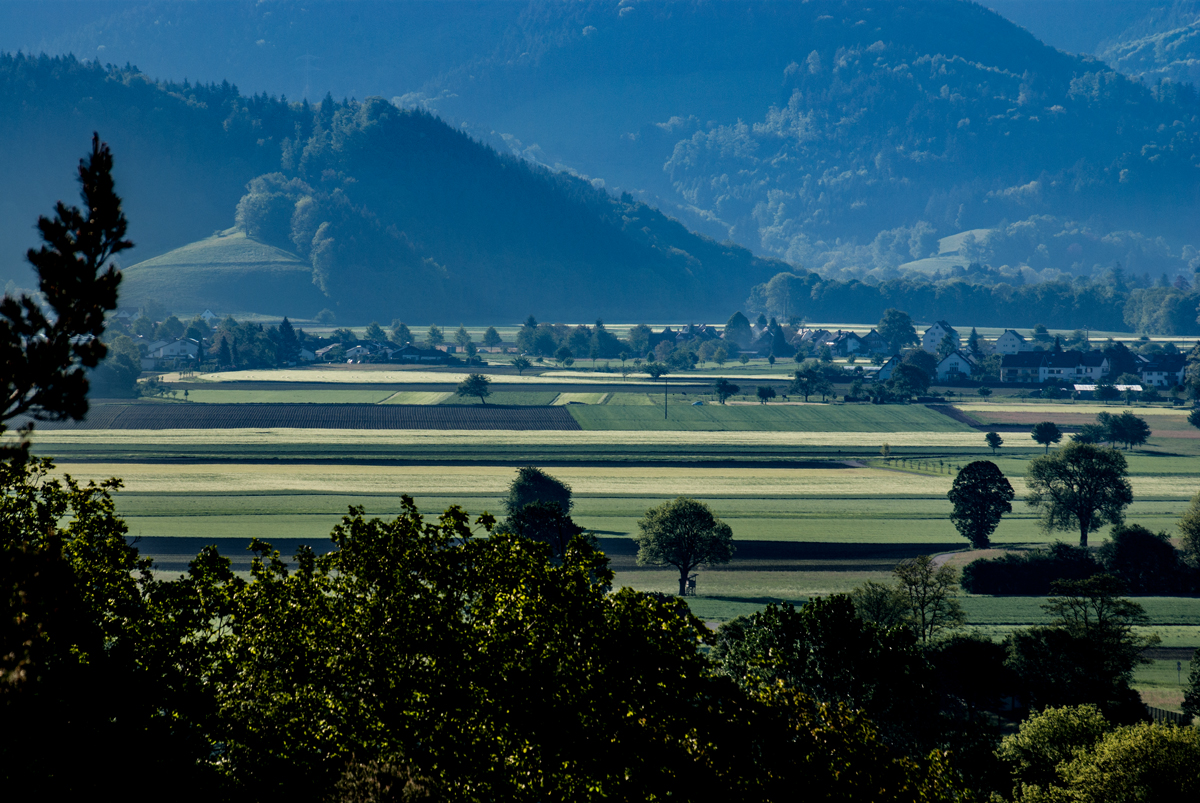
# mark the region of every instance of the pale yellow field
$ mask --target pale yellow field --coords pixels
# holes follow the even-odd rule
[[[456,385],[466,379],[468,374],[459,372],[444,372],[390,367],[386,370],[352,369],[320,369],[247,370],[232,372],[217,372],[199,375],[188,381],[225,382],[240,382],[253,381],[322,383],[341,384],[345,383],[380,384],[413,383]],[[563,383],[564,376],[493,374],[488,377],[496,384],[530,385]],[[594,383],[606,384],[620,381],[620,375],[607,374],[565,373],[575,383],[583,384]],[[655,384],[647,377],[632,377],[625,383],[632,386],[640,384]],[[684,379],[673,384],[708,384],[706,380],[698,379],[696,383],[689,383]],[[167,374],[164,381],[178,381],[178,375]]]
[[[556,405],[565,405],[573,402],[587,404],[603,404],[611,394],[607,393],[576,393],[560,393],[551,404]]]
[[[377,430],[274,428],[270,429],[225,429],[36,431],[35,442],[48,445],[63,443],[129,445],[142,444],[183,446],[213,444],[238,445],[261,445],[280,444],[480,446],[481,442],[490,446],[568,445],[614,445],[627,444],[652,446],[729,445],[762,446],[877,447],[886,442],[892,446],[939,446],[980,447],[981,434],[977,432],[885,432],[627,431],[607,430],[559,431],[459,430]],[[1030,435],[1014,435],[1009,443],[1026,438],[1033,444]]]
[[[284,465],[198,464],[176,465],[124,463],[115,464],[62,462],[57,469],[82,481],[121,477],[126,491],[161,493],[195,493],[228,491],[255,492],[277,491],[378,493],[436,495],[468,490],[473,494],[504,493],[515,475],[511,466],[420,466]],[[916,495],[943,496],[950,488],[951,478],[875,469],[780,469],[656,467],[563,467],[554,467],[553,475],[570,485],[576,494],[647,496],[761,497],[771,495],[812,496],[893,496]]]
[[[386,404],[431,405],[438,404],[454,395],[451,391],[441,392],[400,391],[384,399],[381,403]]]
[[[1139,416],[1169,416],[1186,417],[1190,411],[1176,408],[1156,407],[1144,407],[1108,406],[1084,403],[1041,404],[981,403],[954,403],[955,407],[966,412],[1026,412],[1096,414],[1104,411],[1117,414],[1127,409]]]

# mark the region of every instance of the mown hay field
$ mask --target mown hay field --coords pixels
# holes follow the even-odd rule
[[[332,367],[214,372],[191,377],[188,381],[209,382],[292,382],[346,384],[437,384],[456,385],[466,379],[468,371],[436,371],[388,365],[372,369],[361,366],[342,368]],[[577,372],[563,372],[563,375],[551,375],[489,374],[494,384],[518,385],[563,384],[564,376],[568,376],[573,384],[609,384],[621,380],[620,374]],[[624,381],[632,386],[656,384],[646,375],[633,375]],[[710,379],[697,377],[693,380],[685,379],[674,381],[672,385],[706,385],[712,383]],[[172,375],[167,375],[166,381],[179,381]]]
[[[957,408],[971,414],[1002,413],[1067,413],[1088,415],[1094,418],[1100,411],[1115,414],[1128,410],[1141,417],[1152,416],[1170,416],[1186,418],[1189,411],[1173,407],[1125,405],[1107,405],[1082,402],[1042,403],[964,403],[960,402],[953,405]]]
[[[978,441],[982,436],[969,426],[921,405],[829,405],[825,404],[791,405],[731,405],[709,404],[693,406],[686,404],[668,407],[666,418],[661,407],[607,405],[572,408],[571,412],[584,430],[656,430],[805,432],[811,434],[836,432],[840,435],[884,432],[895,434],[914,432],[937,433],[969,433]]]
[[[34,436],[35,443],[44,444],[45,451],[52,454],[56,444],[80,444],[121,446],[152,445],[184,447],[221,444],[245,446],[262,446],[308,444],[337,446],[376,445],[401,448],[406,446],[475,447],[483,458],[492,447],[527,446],[590,447],[612,445],[678,448],[723,446],[736,447],[844,447],[848,449],[876,451],[886,442],[894,447],[953,448],[983,451],[982,434],[974,431],[960,432],[894,431],[870,432],[824,431],[704,431],[672,430],[648,431],[626,430],[489,430],[485,439],[480,437],[479,430],[445,429],[355,429],[260,427],[227,429],[219,428],[191,429],[39,429]],[[567,408],[571,414],[598,408],[580,406]]]
[[[188,403],[263,404],[285,404],[304,403],[327,404],[371,404],[383,402],[395,394],[383,389],[377,390],[338,389],[320,390],[256,390],[218,389],[203,387],[198,389],[189,389],[187,399]]]

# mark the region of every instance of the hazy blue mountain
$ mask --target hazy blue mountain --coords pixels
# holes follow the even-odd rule
[[[500,151],[584,178],[591,186],[659,208],[699,232],[836,277],[877,282],[903,275],[941,280],[986,275],[1022,283],[1099,274],[1118,263],[1143,282],[1190,280],[1200,261],[1197,226],[1200,110],[1192,87],[1133,82],[1091,56],[1071,54],[1119,37],[1152,37],[1157,4],[1111,0],[994,0],[997,13],[965,0],[914,0],[906,3],[643,0],[493,2],[72,2],[2,3],[0,27],[0,47],[44,48],[137,65],[167,79],[230,80],[247,90],[317,97],[328,87],[336,98],[379,94],[404,107],[427,109]],[[222,142],[238,154],[195,187],[192,141],[150,141],[134,127],[127,131],[146,168],[127,165],[125,180],[155,207],[163,186],[185,199],[187,211],[139,234],[146,258],[225,229],[248,180],[280,169],[283,141],[295,133],[266,124],[265,137],[226,123],[230,111],[208,108],[197,142]],[[26,196],[4,198],[0,234],[30,240],[26,208],[43,209],[70,187],[68,177],[47,167],[73,157],[88,120],[111,127],[119,111],[103,105],[56,119],[46,110],[0,122],[0,130],[47,131],[43,141],[19,140],[11,165],[0,165],[38,203],[25,207]]]
[[[636,2],[615,1],[533,5],[495,52],[449,72],[398,102],[423,106],[526,158],[570,169],[648,198],[703,232],[816,269],[886,276],[899,265],[937,255],[936,239],[968,230],[996,230],[1004,246],[981,257],[1083,275],[1120,261],[1137,271],[1191,274],[1195,256],[1200,110],[1191,87],[1150,88],[1125,78],[1093,58],[1063,53],[979,4],[949,0],[910,3]]]
[[[1163,80],[1178,82],[1200,83],[1200,3],[1196,0],[1176,0],[1171,4],[1154,5],[1140,18],[1120,33],[1101,42],[1096,49],[1097,55],[1117,70],[1150,84],[1155,84]]]
[[[268,291],[267,273],[284,271],[288,297],[309,308],[293,310],[301,318],[329,305],[343,321],[379,319],[490,321],[521,318],[530,312],[569,319],[670,319],[726,315],[730,302],[787,265],[695,235],[642,202],[610,195],[582,179],[550,171],[488,148],[422,111],[405,111],[378,97],[361,102],[286,103],[263,96],[244,96],[231,86],[156,83],[140,73],[64,59],[0,56],[0,183],[9,188],[5,220],[10,247],[50,205],[40,179],[53,175],[52,188],[69,198],[71,170],[95,129],[113,146],[117,187],[126,200],[131,239],[143,245],[128,263],[205,237],[236,222],[253,241],[280,249],[268,260],[249,242],[219,237],[130,271],[126,293],[133,299],[186,308],[239,303],[242,310],[278,310],[280,299],[245,297]],[[309,265],[316,295],[297,285],[294,256]],[[238,285],[228,277],[238,258],[254,279]],[[11,247],[4,254],[17,273],[21,251]],[[196,256],[217,249],[226,256],[206,260]]]

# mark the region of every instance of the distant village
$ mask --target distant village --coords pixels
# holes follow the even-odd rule
[[[753,323],[737,312],[726,326],[693,325],[655,330],[645,325],[634,326],[623,341],[599,327],[525,324],[515,342],[503,342],[492,327],[478,344],[460,328],[453,343],[435,326],[420,344],[404,324],[393,321],[390,335],[376,323],[367,329],[367,337],[358,338],[348,329],[337,330],[333,338],[301,334],[292,364],[317,362],[445,365],[482,362],[482,354],[513,354],[544,362],[547,357],[567,366],[585,358],[628,361],[637,366],[649,362],[669,362],[677,368],[709,362],[746,361],[750,359],[843,361],[864,381],[886,381],[918,349],[934,357],[924,361],[931,379],[941,384],[978,383],[1057,386],[1085,396],[1106,385],[1119,391],[1174,388],[1183,385],[1187,355],[1171,343],[1134,342],[1134,350],[1124,343],[1107,340],[1102,349],[1093,348],[1085,332],[1076,332],[1064,339],[1038,327],[1027,336],[1009,328],[990,342],[972,330],[965,343],[961,332],[944,320],[933,323],[899,349],[875,328],[865,333],[787,325],[761,316]],[[140,353],[142,370],[175,370],[208,363],[237,363],[222,355],[222,319],[208,309],[174,338],[163,324],[135,326],[141,311],[120,310],[114,322],[132,337]],[[226,342],[223,348],[236,350],[237,344]],[[171,317],[179,330],[185,326]]]

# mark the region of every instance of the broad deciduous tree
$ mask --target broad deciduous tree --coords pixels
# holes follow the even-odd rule
[[[1040,512],[1043,529],[1047,531],[1077,529],[1080,533],[1080,546],[1086,547],[1089,534],[1105,524],[1117,524],[1123,522],[1123,511],[1133,500],[1132,488],[1128,481],[1126,460],[1119,452],[1089,444],[1071,442],[1051,456],[1047,455],[1032,460],[1027,472],[1028,504]]]
[[[486,397],[491,394],[490,387],[491,380],[485,375],[477,373],[472,373],[457,386],[456,394],[460,397],[478,397],[483,404],[486,404]]]
[[[685,595],[690,573],[704,564],[725,563],[731,559],[734,551],[731,528],[714,515],[708,506],[694,499],[682,496],[647,511],[638,522],[639,531],[637,561],[639,565],[672,565],[679,570],[679,595]]]
[[[989,461],[975,461],[964,467],[957,475],[948,494],[953,510],[950,517],[956,528],[976,549],[984,549],[988,547],[991,535],[999,524],[1003,515],[1012,512],[1011,502],[1015,495],[1010,483],[996,465]]]
[[[1048,449],[1049,445],[1057,443],[1062,439],[1063,434],[1060,429],[1054,422],[1044,421],[1036,424],[1032,427],[1031,434],[1034,441],[1044,446],[1045,448],[1044,454],[1048,454]]]

